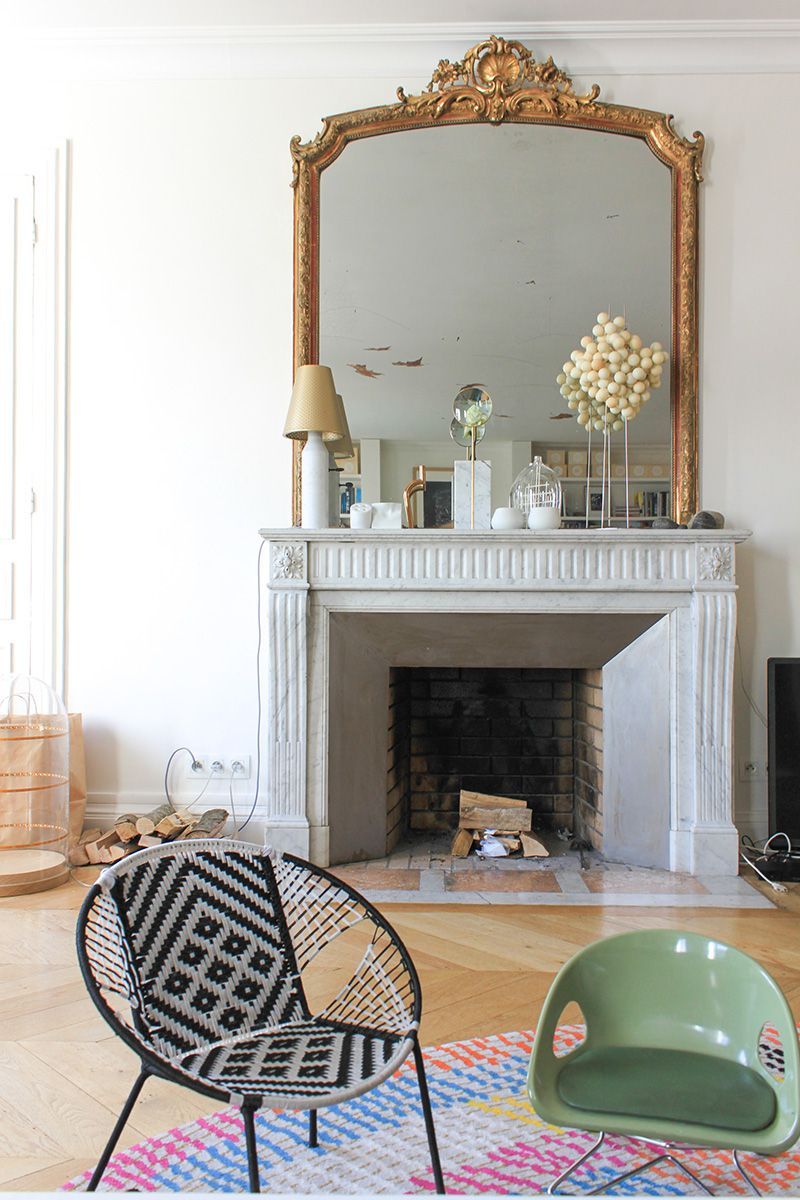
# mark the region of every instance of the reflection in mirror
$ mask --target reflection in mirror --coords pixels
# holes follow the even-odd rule
[[[341,476],[347,495],[369,501],[399,501],[419,464],[441,471],[466,454],[449,439],[454,397],[463,385],[483,384],[495,406],[477,455],[492,463],[492,507],[506,506],[512,481],[537,452],[564,477],[564,513],[578,523],[599,519],[592,487],[586,488],[588,440],[560,393],[556,378],[581,336],[590,334],[600,310],[622,314],[647,344],[657,339],[671,356],[672,193],[670,171],[639,138],[557,125],[469,123],[411,130],[352,142],[320,177],[319,361],[330,365],[344,400],[356,453]],[[629,429],[632,503],[648,517],[668,510],[672,470],[670,372]],[[426,504],[415,496],[418,525],[448,512],[446,503]],[[620,479],[625,438],[612,438],[612,476]]]

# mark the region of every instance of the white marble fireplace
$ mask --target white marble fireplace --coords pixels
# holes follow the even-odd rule
[[[268,543],[265,559],[266,632],[265,821],[267,841],[327,866],[351,825],[361,835],[372,818],[350,783],[386,757],[369,724],[374,699],[356,671],[349,694],[341,663],[486,665],[601,666],[603,673],[605,853],[616,860],[701,875],[736,875],[738,836],[732,820],[732,695],[736,613],[735,546],[749,534],[735,531],[635,530],[526,532],[287,530],[261,530]],[[354,705],[349,723],[341,724],[342,705]],[[342,656],[349,639],[358,643],[350,657]],[[338,762],[336,786],[331,786],[331,761]]]

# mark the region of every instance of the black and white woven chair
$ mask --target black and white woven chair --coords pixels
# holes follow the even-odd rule
[[[77,938],[79,961],[88,990],[104,1018],[140,1058],[141,1069],[87,1189],[95,1190],[145,1081],[155,1075],[240,1107],[243,1115],[251,1192],[260,1190],[254,1114],[261,1107],[309,1110],[309,1146],[317,1146],[317,1109],[354,1098],[388,1079],[408,1056],[413,1053],[437,1193],[444,1189],[418,1031],[421,1009],[420,985],[412,961],[394,930],[362,896],[330,874],[298,858],[240,842],[200,839],[141,850],[104,871],[87,896],[78,917]],[[366,921],[373,927],[367,948],[352,978],[321,1012],[311,1013],[301,976],[320,950],[345,931]]]

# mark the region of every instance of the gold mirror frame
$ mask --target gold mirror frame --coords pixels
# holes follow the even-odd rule
[[[600,102],[596,83],[585,95],[576,95],[570,78],[549,59],[540,64],[522,43],[492,36],[469,49],[461,62],[440,61],[425,91],[408,97],[402,87],[397,90],[398,102],[324,118],[321,133],[305,144],[297,135],[292,140],[294,204],[294,361],[296,366],[318,362],[319,328],[319,209],[321,172],[340,155],[350,141],[394,132],[452,124],[513,122],[568,126],[640,138],[670,171],[672,196],[672,352],[671,359],[673,516],[684,522],[697,508],[697,388],[698,364],[697,279],[698,245],[698,185],[702,180],[703,134],[695,132],[691,141],[675,133],[670,114]],[[293,442],[293,523],[300,524],[302,498],[300,465],[301,443]]]

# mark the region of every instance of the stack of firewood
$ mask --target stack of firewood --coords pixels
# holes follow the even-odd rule
[[[478,853],[481,842],[489,831],[505,848],[509,856],[534,857],[548,857],[548,850],[531,834],[532,814],[525,801],[463,790],[460,794],[459,826],[452,843],[451,854],[455,857],[467,857],[473,849]]]
[[[198,814],[175,808],[170,803],[165,803],[143,816],[125,814],[117,818],[112,828],[104,832],[98,828],[86,829],[70,854],[72,865],[107,864],[117,861],[136,850],[180,839],[220,836],[229,814],[222,808],[210,809]]]

